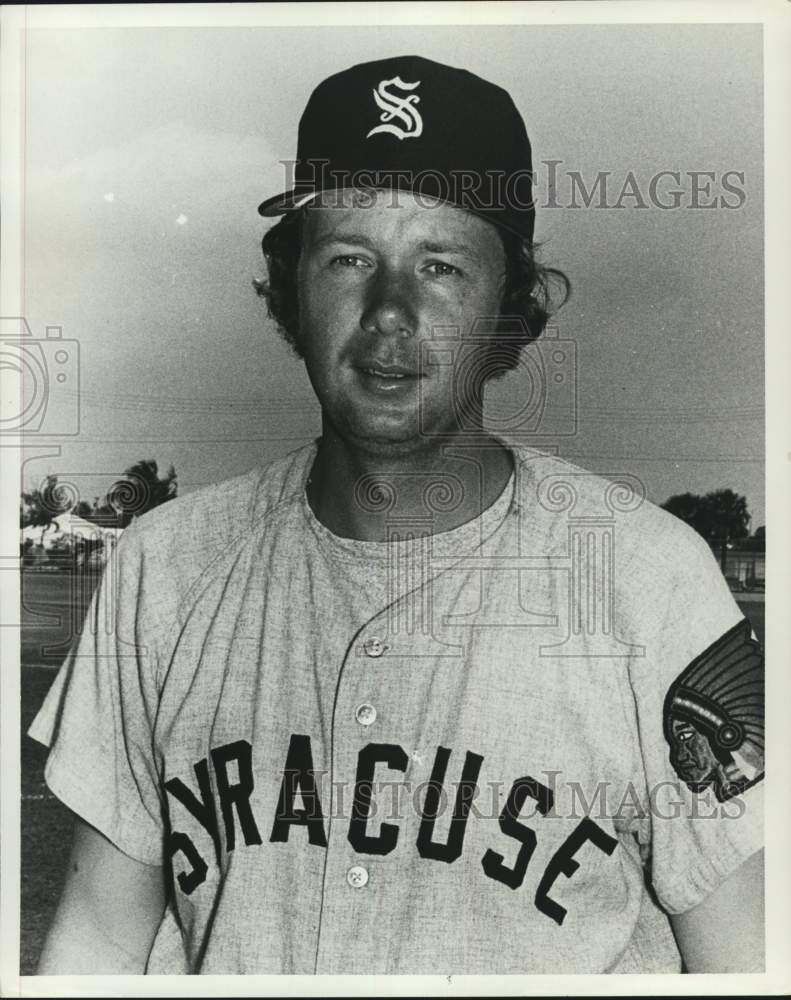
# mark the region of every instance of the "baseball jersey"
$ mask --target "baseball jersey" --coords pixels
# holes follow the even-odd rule
[[[339,539],[315,518],[304,493],[316,447],[312,444],[264,468],[172,501],[125,530],[79,638],[29,732],[50,747],[45,777],[54,793],[131,857],[172,871],[172,894],[149,960],[148,972],[239,973],[568,973],[681,971],[667,915],[693,908],[762,845],[763,679],[761,653],[705,542],[683,523],[644,500],[635,482],[606,480],[542,452],[514,447],[514,478],[493,506],[457,530],[421,537],[433,514],[459,502],[452,476],[426,480],[426,518],[402,517],[396,492],[362,488],[358,498],[385,516],[387,542]]]

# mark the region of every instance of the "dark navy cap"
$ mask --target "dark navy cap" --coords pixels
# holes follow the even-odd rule
[[[290,212],[319,194],[349,188],[397,188],[459,206],[532,241],[535,215],[532,188],[531,148],[525,125],[508,92],[465,70],[454,68],[417,56],[402,56],[353,66],[322,81],[312,93],[299,124],[297,157],[291,190],[262,202],[258,211],[266,217]]]

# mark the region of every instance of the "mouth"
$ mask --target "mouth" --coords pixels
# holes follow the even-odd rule
[[[363,382],[368,388],[378,392],[393,392],[404,391],[415,386],[422,376],[414,369],[399,365],[389,365],[373,363],[357,365],[357,370]]]

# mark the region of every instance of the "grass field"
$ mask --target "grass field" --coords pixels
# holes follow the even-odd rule
[[[43,775],[47,750],[25,735],[55,676],[55,669],[65,655],[69,643],[80,626],[89,602],[91,586],[76,585],[66,574],[29,573],[23,576],[21,711],[22,736],[21,755],[22,784],[21,825],[21,939],[20,972],[24,975],[33,974],[63,879],[70,846],[71,832],[70,813],[47,791]],[[742,610],[750,620],[759,639],[764,641],[764,605],[761,601],[742,604]]]
[[[43,774],[47,750],[25,734],[49,688],[72,640],[84,617],[90,598],[90,587],[74,581],[67,573],[27,573],[22,576],[21,687],[21,934],[20,974],[33,974],[63,879],[71,842],[71,815],[46,788]]]

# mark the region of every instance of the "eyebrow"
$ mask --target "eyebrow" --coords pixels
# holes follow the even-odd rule
[[[329,233],[312,241],[313,246],[318,248],[332,244],[347,244],[366,247],[368,249],[375,250],[374,245],[370,239],[362,234],[352,233]]]
[[[374,243],[368,236],[357,233],[329,233],[311,242],[314,247],[319,248],[333,244],[346,244],[364,247],[373,251],[377,249]],[[440,243],[432,241],[422,241],[417,247],[418,251],[423,252],[443,254],[461,254],[476,258],[481,255],[474,248],[462,243]]]
[[[466,254],[472,256],[478,256],[478,253],[468,245],[460,243],[437,243],[429,241],[425,241],[419,244],[418,249],[430,253],[447,253]]]

